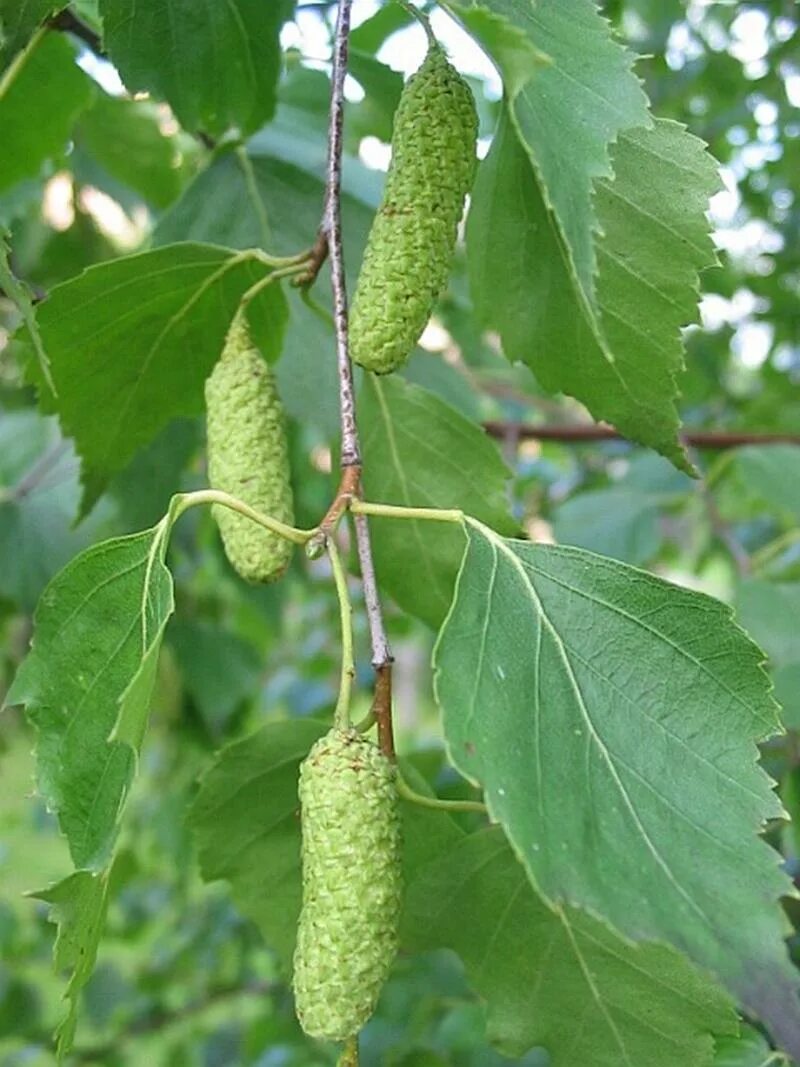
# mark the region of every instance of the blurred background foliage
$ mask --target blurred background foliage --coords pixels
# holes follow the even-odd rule
[[[337,608],[324,564],[299,559],[277,589],[248,589],[228,569],[209,515],[193,512],[178,526],[172,548],[178,612],[169,629],[143,766],[129,809],[123,882],[85,999],[74,1063],[285,1067],[333,1064],[335,1054],[303,1037],[293,1018],[290,993],[257,929],[237,913],[223,885],[201,885],[184,813],[215,750],[271,718],[328,714],[337,684]],[[800,446],[790,443],[695,451],[702,480],[693,481],[656,456],[623,442],[542,442],[519,433],[519,423],[570,426],[587,422],[579,404],[543,394],[528,369],[510,366],[473,323],[464,265],[460,264],[406,375],[474,418],[490,420],[513,477],[510,490],[515,515],[532,536],[582,546],[647,568],[727,600],[767,654],[788,730],[765,754],[788,809],[800,817]],[[800,433],[800,58],[797,5],[789,0],[749,3],[610,0],[603,6],[619,35],[644,57],[637,67],[658,114],[679,120],[707,141],[723,169],[725,188],[711,205],[721,264],[703,277],[702,326],[690,328],[681,408],[687,429]],[[292,252],[311,243],[320,217],[328,89],[327,49],[333,4],[301,3],[284,29],[284,65],[276,117],[243,147],[188,136],[163,104],[119,95],[114,72],[92,46],[92,35],[54,34],[54,93],[69,103],[55,149],[35,174],[0,168],[0,222],[9,229],[13,270],[39,296],[94,263],[156,244],[195,238],[241,248],[266,242],[258,203],[269,204],[271,252]],[[159,519],[172,492],[204,485],[203,427],[194,420],[176,421],[120,475],[86,520],[75,526],[80,486],[75,453],[53,419],[39,415],[13,338],[19,311],[0,296],[0,690],[5,690],[28,643],[33,606],[47,581],[78,550],[103,537],[139,529]],[[23,896],[68,872],[66,851],[46,810],[32,797],[32,735],[14,708],[0,718],[0,1065],[51,1064],[50,1035],[60,1013],[61,979],[51,973],[52,929],[41,904]],[[400,962],[364,1035],[364,1063],[416,1067],[490,1067],[509,1062],[486,1046],[482,1011],[453,956],[443,953]],[[356,0],[346,136],[345,223],[353,267],[376,201],[402,77],[419,53],[417,31],[398,7]],[[294,312],[279,370],[291,426],[299,525],[313,525],[330,500],[337,414],[332,344],[326,323],[292,296]],[[432,631],[390,607],[390,633],[396,653],[398,742],[444,795],[462,793],[441,752],[429,670]],[[498,106],[498,78],[440,11],[434,24],[473,78],[486,146]],[[799,834],[774,830],[791,872],[800,876]],[[764,1062],[765,1043],[753,1032],[751,1061],[719,1051],[719,1066]],[[368,640],[359,622],[358,663],[363,695],[370,683]],[[90,31],[99,29],[95,4],[82,0],[73,9]],[[535,1051],[517,1064],[546,1067],[548,1057]],[[66,39],[76,47],[82,71],[59,46]],[[315,295],[328,300],[324,276]]]

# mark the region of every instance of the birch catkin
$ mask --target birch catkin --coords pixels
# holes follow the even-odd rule
[[[221,357],[206,383],[208,465],[210,486],[235,496],[256,510],[289,525],[294,524],[293,505],[284,412],[277,390],[273,370],[262,358],[252,342],[244,315],[239,313],[232,323]],[[290,542],[227,507],[215,504],[213,511],[229,561],[241,576],[250,582],[270,582],[280,577],[290,562],[292,547]]]
[[[396,952],[402,887],[399,808],[394,766],[374,745],[355,730],[334,728],[314,744],[301,768],[299,789],[302,825],[303,901],[294,960],[294,990],[298,1017],[306,1034],[330,1040],[345,1040],[356,1034],[370,1017]]]
[[[457,235],[457,228],[474,175],[476,159],[477,116],[470,88],[436,45],[431,47],[423,64],[405,86],[395,116],[391,163],[387,176],[383,201],[371,228],[353,302],[350,329],[351,356],[356,363],[381,375],[397,369],[407,358],[422,333],[448,277]]]

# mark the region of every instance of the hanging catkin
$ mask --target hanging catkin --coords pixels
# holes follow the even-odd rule
[[[357,1033],[370,1017],[396,952],[402,887],[399,808],[394,765],[374,745],[355,730],[335,728],[315,743],[301,767],[299,791],[302,825],[303,902],[294,961],[294,988],[298,1018],[306,1034],[330,1040],[345,1040]]]
[[[207,417],[208,467],[211,486],[237,497],[257,511],[289,525],[293,524],[293,504],[284,411],[277,391],[273,370],[262,358],[252,342],[244,315],[239,313],[232,324],[220,359],[206,382],[205,390]],[[292,543],[225,506],[215,505],[213,510],[229,560],[240,575],[250,582],[271,582],[282,575],[291,558]]]
[[[431,47],[423,64],[405,86],[395,116],[391,163],[387,176],[383,201],[371,228],[353,302],[350,329],[351,356],[356,363],[380,375],[396,370],[407,358],[428,322],[435,302],[447,282],[456,241],[457,228],[474,175],[476,160],[477,114],[470,88],[437,45]]]

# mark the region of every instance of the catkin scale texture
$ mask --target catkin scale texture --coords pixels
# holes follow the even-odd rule
[[[237,497],[258,511],[289,525],[294,521],[290,471],[284,412],[276,387],[274,373],[252,343],[244,316],[239,314],[232,324],[220,359],[205,384],[209,480],[212,487]],[[214,505],[213,511],[229,561],[241,576],[251,582],[269,582],[281,577],[291,559],[292,543],[238,513],[221,505]]]
[[[447,281],[466,195],[472,184],[476,163],[477,114],[470,88],[438,47],[432,46],[423,64],[405,85],[395,117],[391,161],[382,202],[371,228],[353,301],[350,323],[351,359],[379,375],[395,370],[406,360],[425,327],[437,299]]]
[[[329,1040],[345,1040],[357,1033],[370,1017],[396,953],[402,889],[400,816],[394,766],[375,746],[356,731],[335,728],[315,743],[301,767],[299,790],[302,825],[303,900],[294,961],[294,988],[297,1014],[304,1031],[312,1036]]]

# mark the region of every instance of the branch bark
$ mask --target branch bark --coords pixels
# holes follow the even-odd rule
[[[571,443],[596,442],[610,440],[629,440],[612,427],[601,424],[577,425],[538,425],[521,422],[492,420],[483,423],[484,430],[492,436],[507,441],[510,436],[520,440],[535,440]],[[785,443],[800,444],[800,434],[726,431],[687,431],[679,436],[686,446],[703,449],[726,449],[752,444],[772,444]]]
[[[349,356],[347,294],[343,254],[340,200],[343,138],[344,85],[347,67],[350,16],[352,0],[338,0],[337,17],[334,40],[326,190],[323,226],[331,262],[342,443],[341,448],[342,479],[329,515],[338,517],[342,502],[360,496],[361,453],[357,426],[352,368]],[[392,719],[391,655],[377,587],[368,522],[365,516],[353,516],[372,650],[372,664],[377,676],[373,704],[381,750],[392,759],[394,755]]]

